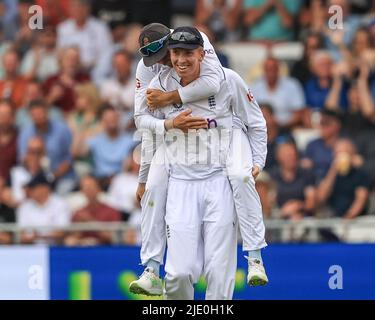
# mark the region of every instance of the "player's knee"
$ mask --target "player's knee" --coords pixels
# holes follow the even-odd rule
[[[175,283],[181,284],[186,283],[192,282],[192,276],[189,272],[181,271],[176,273],[171,277]]]

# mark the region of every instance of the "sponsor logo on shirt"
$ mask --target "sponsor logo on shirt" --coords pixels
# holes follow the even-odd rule
[[[215,119],[211,119],[207,118],[208,128],[208,129],[217,128],[218,126],[217,121]]]
[[[204,52],[205,50],[205,54],[213,54],[216,52],[212,49],[205,49]]]
[[[140,89],[141,85],[141,83],[139,79],[137,77],[136,80],[136,89]]]

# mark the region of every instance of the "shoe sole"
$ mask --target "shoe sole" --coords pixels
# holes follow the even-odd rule
[[[151,292],[146,290],[141,287],[136,283],[132,283],[134,284],[130,284],[129,291],[134,294],[137,294],[149,296],[160,296],[163,294],[161,293]]]
[[[251,286],[263,286],[267,284],[268,282],[268,280],[263,279],[257,276],[253,276],[248,282],[248,285]]]

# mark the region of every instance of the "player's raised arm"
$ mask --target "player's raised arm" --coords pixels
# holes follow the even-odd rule
[[[224,68],[226,77],[232,93],[232,106],[234,114],[238,116],[244,122],[248,129],[247,133],[250,143],[253,155],[253,165],[258,167],[261,171],[265,164],[267,153],[267,130],[266,123],[261,110],[258,104],[242,78],[237,73],[230,69]]]

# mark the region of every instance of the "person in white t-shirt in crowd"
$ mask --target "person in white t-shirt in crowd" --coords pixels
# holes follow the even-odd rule
[[[67,205],[63,199],[52,192],[52,182],[46,174],[40,173],[31,179],[31,180],[26,186],[27,199],[23,201],[17,210],[17,224],[23,231],[21,235],[21,243],[37,243],[60,244],[65,233],[60,229],[70,225],[71,213]],[[40,227],[44,228],[38,230]]]
[[[90,70],[100,58],[112,45],[112,41],[111,34],[107,25],[91,15],[91,9],[90,0],[70,0],[70,19],[67,20],[59,24],[57,28],[57,43],[58,47],[70,47],[75,46],[79,47],[84,67],[88,70]]]
[[[38,136],[30,138],[27,144],[27,150],[25,155],[21,161],[21,164],[12,168],[10,174],[10,182],[12,193],[12,198],[14,202],[15,206],[21,203],[26,197],[25,188],[24,188],[27,183],[29,183],[32,178],[42,171],[48,169],[44,167],[48,160],[46,159],[44,142],[42,138]]]
[[[293,78],[284,76],[280,76],[279,69],[279,61],[270,55],[264,62],[263,68],[264,70],[264,76],[256,81],[252,85],[252,91],[261,105],[263,103],[271,104],[274,108],[275,116],[278,123],[281,127],[287,129],[292,128],[301,123],[303,115],[303,111],[305,106],[305,99],[303,89],[297,80]]]
[[[134,151],[134,152],[129,154],[129,155],[123,164],[123,171],[115,176],[111,182],[108,192],[108,203],[115,208],[123,213],[123,220],[127,220],[135,211],[139,209],[139,205],[135,195],[137,190],[138,184],[139,161],[134,160],[135,157],[139,159],[140,155],[139,151]]]
[[[37,35],[36,39],[33,44],[32,48],[26,53],[22,60],[21,67],[21,73],[30,80],[35,78],[39,81],[42,82],[48,78],[48,77],[58,73],[59,67],[58,55],[56,47],[56,38],[57,36],[55,27],[50,25],[44,27]]]
[[[129,53],[123,50],[121,50],[113,54],[112,61],[115,72],[115,76],[108,79],[101,83],[100,87],[100,91],[101,97],[104,101],[108,103],[120,111],[131,112],[133,111],[134,103],[134,80],[132,76],[132,62],[133,58]]]

